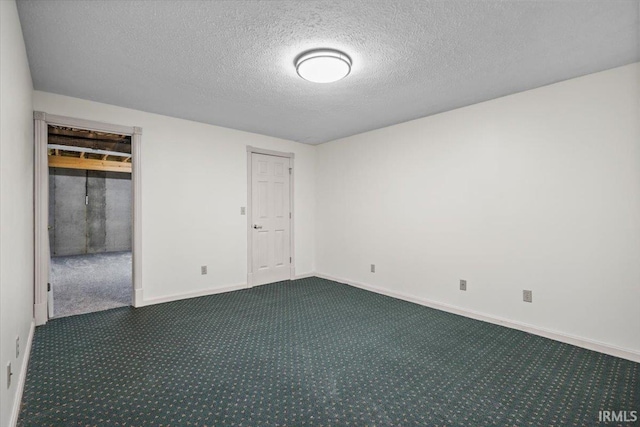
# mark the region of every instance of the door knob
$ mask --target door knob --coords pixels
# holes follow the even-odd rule
[[[253,228],[256,229],[262,229],[262,226],[260,226],[256,224],[254,224]]]

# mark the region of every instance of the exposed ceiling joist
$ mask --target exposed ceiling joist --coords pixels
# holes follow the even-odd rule
[[[55,135],[86,139],[113,142],[129,142],[129,136],[100,132],[78,129],[70,129],[53,126],[49,126],[49,135]]]
[[[85,147],[65,146],[64,145],[48,144],[48,148],[56,151],[57,154],[60,151],[64,151],[81,153],[81,158],[83,155],[88,153],[93,154],[103,155],[103,159],[103,160],[107,160],[104,156],[110,156],[121,157],[125,158],[121,161],[126,161],[126,159],[131,157],[131,154],[127,153],[118,152],[105,150],[94,149]]]
[[[128,142],[95,140],[48,134],[48,143],[64,146],[70,146],[85,147],[95,149],[99,149],[127,153],[131,153],[131,144]]]
[[[131,163],[119,161],[111,161],[91,159],[75,157],[55,156],[49,156],[49,167],[88,170],[103,171],[114,172],[131,173],[132,167]]]

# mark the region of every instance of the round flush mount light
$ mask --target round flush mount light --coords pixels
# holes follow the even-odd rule
[[[350,73],[352,62],[350,57],[344,53],[336,50],[326,49],[318,49],[303,53],[295,60],[296,70],[299,76],[306,80],[317,83],[331,83],[342,79]]]

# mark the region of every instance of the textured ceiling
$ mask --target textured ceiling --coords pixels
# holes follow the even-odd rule
[[[99,1],[22,1],[18,3],[35,89],[314,144],[367,131],[602,70],[640,61],[639,0],[567,1],[425,1],[346,1]],[[353,72],[342,81],[324,86],[299,79],[293,65],[294,58],[305,50],[322,47],[341,49],[353,58]]]

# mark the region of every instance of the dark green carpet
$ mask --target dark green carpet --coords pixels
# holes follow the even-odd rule
[[[317,278],[313,278],[136,309],[124,308],[54,320],[36,330],[19,422],[19,426],[160,426],[285,425],[289,426],[330,425],[465,425],[542,425],[571,426],[597,425],[599,410],[640,410],[640,364],[593,352],[510,329],[442,312]]]

